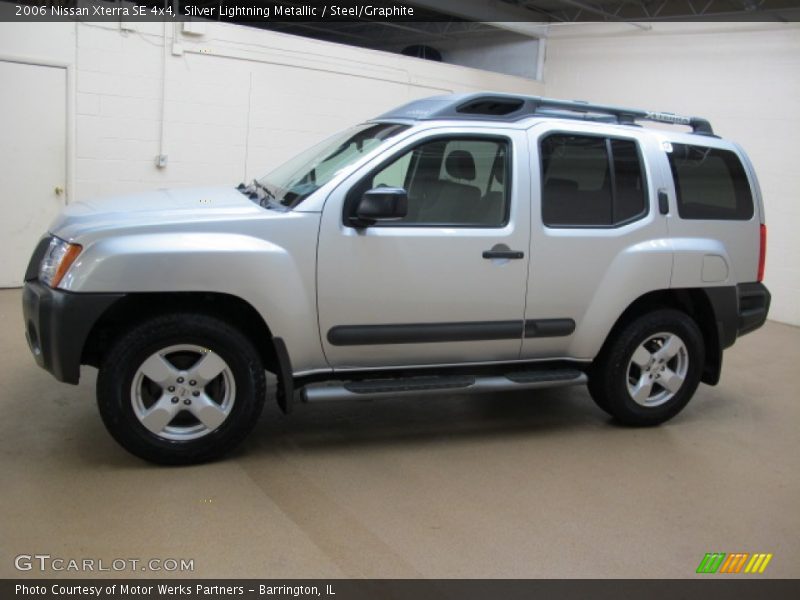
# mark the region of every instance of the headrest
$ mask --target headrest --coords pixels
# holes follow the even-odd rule
[[[469,180],[470,181],[474,179],[476,175],[476,170],[474,158],[469,152],[462,150],[454,150],[446,157],[445,164],[445,168],[448,175],[455,179]]]
[[[497,158],[494,163],[492,173],[493,178],[499,183],[503,184],[505,179],[506,169],[505,158],[505,154],[500,154]]]

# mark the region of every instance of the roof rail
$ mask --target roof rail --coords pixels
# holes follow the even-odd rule
[[[486,93],[436,96],[417,100],[381,115],[381,119],[399,118],[419,120],[442,119],[473,119],[507,121],[514,121],[533,115],[610,122],[633,125],[638,121],[646,121],[689,126],[695,134],[714,135],[710,122],[704,118],[684,116],[665,112],[657,112],[579,101],[571,101],[532,96]]]

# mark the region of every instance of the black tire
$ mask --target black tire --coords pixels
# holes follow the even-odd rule
[[[702,333],[694,320],[685,313],[674,309],[658,309],[639,317],[622,327],[606,345],[591,368],[588,386],[591,396],[599,407],[623,424],[634,426],[654,426],[670,419],[679,413],[693,396],[700,382],[705,356],[705,348]],[[665,341],[672,340],[674,335],[683,347],[673,358],[666,358],[669,352],[659,353]],[[634,360],[634,353],[638,351],[637,358],[644,355],[639,347],[653,351],[645,367],[640,367]],[[679,385],[666,375],[685,373]],[[640,393],[640,402],[635,401],[629,386]],[[662,385],[661,380],[676,387],[672,391]],[[644,381],[645,385],[636,386]]]
[[[230,451],[246,437],[255,425],[263,408],[266,386],[264,369],[259,354],[246,336],[220,319],[203,314],[175,313],[152,318],[134,327],[116,341],[100,367],[97,383],[97,401],[104,424],[114,439],[132,454],[154,463],[174,465],[205,462],[219,457]],[[143,374],[146,361],[164,350],[177,347],[183,348],[165,356],[170,366],[183,364],[186,370],[198,365],[203,358],[220,358],[225,369],[206,384],[201,381],[181,382],[176,392],[174,380],[170,389],[166,383],[158,384]],[[148,409],[143,398],[148,395],[159,400],[166,411],[172,403],[174,411],[182,411],[170,419],[158,435],[145,426],[136,413],[145,414]],[[207,426],[203,402],[209,406],[215,420]],[[227,414],[210,404],[216,397],[223,398],[219,407],[226,406]],[[204,416],[203,422],[190,411],[193,399],[195,408]],[[203,349],[192,364],[195,348]],[[169,433],[170,428],[179,433]],[[137,388],[133,388],[135,376]]]

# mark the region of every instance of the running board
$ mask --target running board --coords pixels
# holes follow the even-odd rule
[[[587,378],[586,374],[575,369],[559,369],[512,372],[504,375],[480,376],[462,375],[426,376],[341,382],[328,382],[317,384],[311,384],[302,390],[302,401],[307,402],[320,402],[342,400],[361,400],[414,395],[415,396],[448,393],[463,394],[521,390],[586,384]]]

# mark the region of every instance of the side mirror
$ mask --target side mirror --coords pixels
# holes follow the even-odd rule
[[[403,188],[378,187],[365,192],[358,203],[355,214],[356,219],[364,223],[368,223],[381,220],[390,220],[402,218],[406,216],[408,208],[407,192]]]

